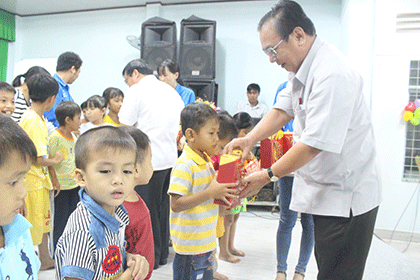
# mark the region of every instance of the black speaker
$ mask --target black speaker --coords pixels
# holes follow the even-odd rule
[[[141,43],[141,57],[149,64],[153,71],[157,74],[157,67],[166,59],[171,59],[176,61],[177,42],[176,31],[176,23],[159,17],[154,17],[149,19],[142,24]]]
[[[194,91],[196,98],[200,98],[204,100],[205,101],[210,101],[214,102],[217,107],[218,88],[218,84],[213,81],[215,80],[198,80],[194,79],[192,80],[183,80],[185,86],[190,88]]]
[[[180,76],[184,79],[197,79],[210,80],[215,78],[215,53],[216,31],[216,21],[202,19],[195,16],[192,16],[181,21],[181,33],[179,65],[180,65]]]

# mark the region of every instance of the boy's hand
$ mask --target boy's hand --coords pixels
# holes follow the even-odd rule
[[[149,272],[149,264],[147,260],[144,257],[137,254],[133,254],[127,253],[127,265],[131,272],[132,272],[131,276],[132,276],[134,280],[141,280],[145,279]]]
[[[64,160],[64,155],[59,151],[57,151],[52,159],[53,161],[54,159],[55,163],[54,165],[56,165],[60,163]]]
[[[226,204],[230,206],[232,204],[225,198],[232,198],[230,199],[239,198],[236,194],[237,190],[233,189],[238,185],[237,181],[236,183],[218,183],[217,181],[217,177],[218,173],[216,173],[210,185],[207,190],[208,190],[211,195],[213,199],[219,199],[226,203]]]
[[[56,191],[54,197],[57,197],[60,192],[61,189],[59,181],[55,178],[56,179],[51,178],[52,183],[53,187],[53,190]]]

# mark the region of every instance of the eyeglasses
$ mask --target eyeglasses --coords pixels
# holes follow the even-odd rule
[[[270,57],[276,56],[277,54],[277,53],[275,49],[277,49],[277,47],[284,41],[283,39],[281,40],[273,47],[268,47],[265,49],[263,49],[264,53]]]

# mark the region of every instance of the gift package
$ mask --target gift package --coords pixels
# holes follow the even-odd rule
[[[278,133],[270,137],[260,141],[260,154],[261,168],[268,168],[279,159],[292,147],[293,143],[293,132],[283,132],[281,129]]]
[[[254,172],[261,170],[258,160],[254,159],[247,159],[241,164],[241,159],[242,151],[238,150],[234,150],[232,154],[225,154],[221,156],[219,164],[219,170],[217,180],[217,182],[222,183],[234,183],[248,175]],[[239,206],[243,204],[243,199],[234,199],[226,198],[231,203],[231,207]],[[235,188],[237,191],[237,193],[243,190],[247,186],[240,184]],[[224,201],[215,198],[214,203],[221,205],[227,206]]]

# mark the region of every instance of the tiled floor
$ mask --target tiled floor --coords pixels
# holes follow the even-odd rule
[[[266,280],[275,279],[276,267],[275,242],[279,216],[279,213],[272,213],[269,208],[263,208],[249,207],[249,211],[245,213],[241,213],[237,227],[237,235],[235,244],[238,249],[243,250],[246,254],[240,263],[234,264],[229,263],[219,260],[219,267],[218,271],[228,276],[230,280]],[[407,243],[392,241],[392,247],[375,237],[373,241],[365,272],[364,280],[385,280],[389,279],[396,280],[415,280],[420,279],[420,243],[412,243],[403,255],[398,250],[404,249],[407,245]],[[289,266],[288,275],[291,280],[293,273],[293,269],[297,262],[299,249],[301,227],[299,222],[298,222],[293,233],[293,237],[289,257]],[[173,250],[171,249],[168,264],[154,271],[151,280],[167,280],[172,279],[172,272]],[[317,269],[314,256],[312,256],[307,269],[306,279],[316,279]],[[53,271],[39,272],[39,280],[49,280],[55,277]]]

